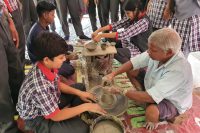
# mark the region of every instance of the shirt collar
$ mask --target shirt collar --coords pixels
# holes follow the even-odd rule
[[[49,81],[54,81],[57,75],[58,71],[57,69],[53,69],[53,71],[52,71],[43,64],[40,62],[39,63],[38,61],[37,66],[41,71],[47,78]]]
[[[177,53],[168,60],[165,64],[161,65],[158,69],[165,67],[166,67],[177,59],[177,56],[183,56],[184,57],[183,53],[181,51]],[[159,62],[158,63],[159,65]]]

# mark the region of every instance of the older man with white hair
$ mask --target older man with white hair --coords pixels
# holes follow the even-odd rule
[[[144,79],[144,87],[145,91],[138,91],[134,89],[123,89],[115,87],[113,88],[114,92],[120,92],[126,96],[130,99],[143,103],[147,103],[146,112],[146,119],[147,123],[153,123],[154,127],[156,125],[161,121],[169,121],[174,119],[175,117],[191,108],[192,104],[192,85],[193,83],[191,67],[189,63],[185,58],[181,51],[181,45],[182,41],[178,34],[175,30],[168,28],[163,28],[152,33],[148,39],[148,50],[145,52],[133,58],[128,62],[124,64],[118,69],[110,74],[105,76],[103,79],[107,81],[112,81],[115,76],[124,72],[126,72],[132,69],[134,70],[146,68],[146,73]]]

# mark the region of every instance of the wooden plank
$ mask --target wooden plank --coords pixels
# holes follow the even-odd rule
[[[82,55],[85,56],[96,56],[109,54],[113,54],[117,53],[117,51],[115,47],[116,46],[107,46],[106,50],[102,50],[100,46],[98,45],[96,49],[94,51],[90,51],[85,48],[83,48]]]

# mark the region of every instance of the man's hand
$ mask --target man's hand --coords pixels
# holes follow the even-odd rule
[[[156,123],[150,122],[146,122],[144,126],[145,126],[147,130],[152,130],[157,129],[159,125],[169,124],[168,123],[167,121],[163,121],[161,122]]]
[[[105,113],[107,112],[98,105],[99,104],[91,103],[85,103],[86,107],[87,107],[87,111],[94,112],[92,113],[97,113],[103,115],[107,114]]]
[[[106,86],[102,88],[104,89],[104,90],[110,93],[114,94],[118,94],[118,93],[122,94],[122,89],[120,87],[116,86]]]
[[[90,102],[88,103],[95,102],[97,100],[96,96],[88,92],[81,92],[79,96],[81,100],[83,100],[85,102]]]
[[[112,85],[112,82],[114,77],[113,73],[111,73],[107,75],[102,78],[102,86],[108,86]]]

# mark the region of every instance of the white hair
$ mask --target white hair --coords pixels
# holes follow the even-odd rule
[[[179,35],[174,29],[170,28],[162,28],[164,29],[160,29],[154,32],[149,36],[148,41],[149,42],[153,43],[155,45],[165,51],[169,50],[170,48],[174,53],[178,53],[180,51],[181,47],[182,41]]]

